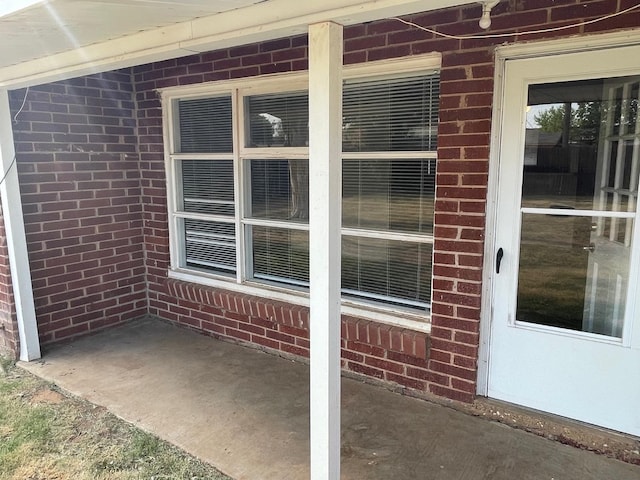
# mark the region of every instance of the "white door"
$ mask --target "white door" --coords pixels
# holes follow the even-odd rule
[[[637,207],[640,142],[639,98],[640,66],[633,59],[640,58],[640,46],[506,61],[497,206],[488,388],[488,396],[640,436],[640,221]]]

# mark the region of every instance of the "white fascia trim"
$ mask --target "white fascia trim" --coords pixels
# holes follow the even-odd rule
[[[13,89],[94,73],[122,68],[224,48],[306,33],[309,24],[330,20],[345,25],[354,24],[396,16],[456,6],[475,2],[452,0],[432,0],[427,6],[423,0],[406,1],[390,0],[365,1],[345,6],[345,0],[329,0],[321,2],[292,2],[288,0],[270,0],[247,8],[234,10],[157,29],[138,33],[25,62],[0,69],[0,86]]]
[[[270,300],[283,302],[301,306],[309,307],[309,294],[305,292],[300,292],[249,282],[241,284],[234,282],[232,279],[228,280],[206,275],[199,275],[187,270],[179,269],[168,270],[168,278],[247,295],[255,296]],[[393,311],[360,304],[348,299],[343,299],[341,311],[342,314],[373,321],[383,324],[397,326],[429,334],[431,330],[430,313],[421,314],[405,311]]]

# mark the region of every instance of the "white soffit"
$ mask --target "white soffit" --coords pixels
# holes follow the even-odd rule
[[[14,88],[192,54],[200,52],[287,36],[306,32],[309,24],[324,21],[333,21],[347,25],[384,18],[478,2],[465,0],[40,0],[1,0],[0,15],[0,87]]]

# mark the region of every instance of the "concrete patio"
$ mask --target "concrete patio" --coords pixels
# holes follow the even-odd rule
[[[308,401],[308,366],[254,350],[219,341],[154,320],[143,320],[46,350],[42,361],[20,364],[26,369],[181,447],[236,479],[268,479],[281,480],[309,478]],[[439,405],[395,394],[345,377],[342,383],[342,479],[493,479],[620,480],[640,478],[640,467],[567,446]]]

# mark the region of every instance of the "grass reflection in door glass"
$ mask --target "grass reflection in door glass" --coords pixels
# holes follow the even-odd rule
[[[589,252],[583,248],[585,244],[585,236],[588,244],[591,217],[557,216],[531,214],[523,214],[518,284],[517,309],[516,319],[521,321],[582,331]]]

